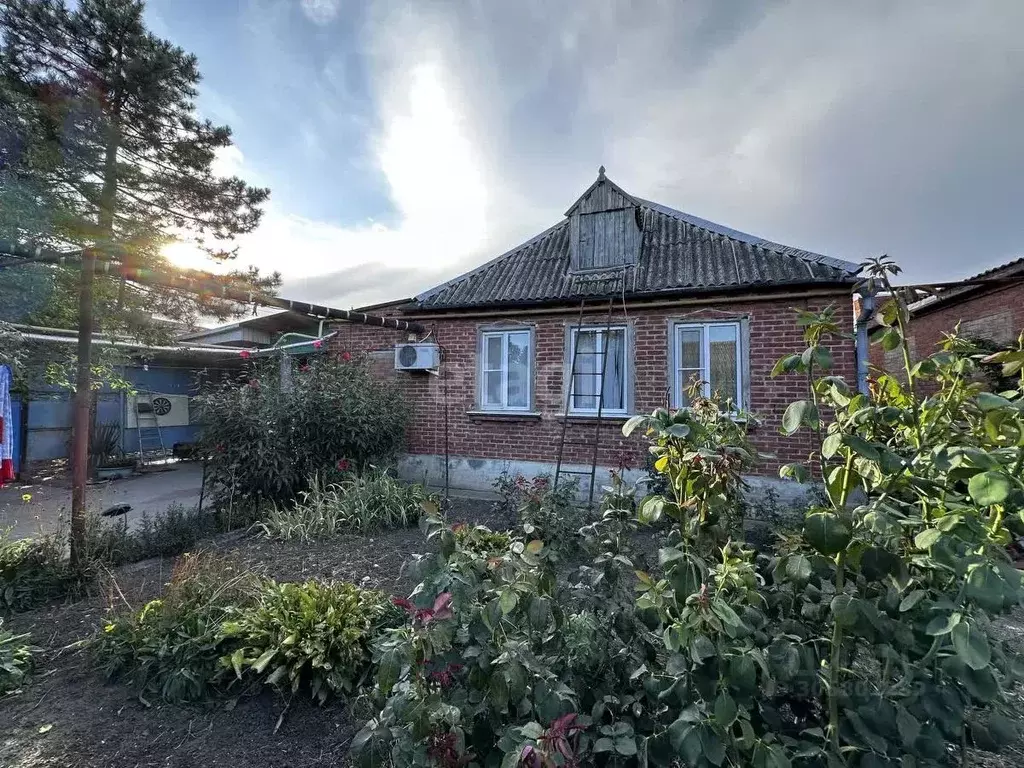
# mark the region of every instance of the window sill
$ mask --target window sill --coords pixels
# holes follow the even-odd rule
[[[571,413],[567,416],[563,413],[557,417],[557,421],[563,421],[587,423],[591,423],[598,420],[598,415],[595,413]],[[612,414],[606,413],[602,413],[600,417],[601,422],[625,422],[632,416],[628,414],[616,413]]]
[[[467,417],[473,421],[538,421],[542,418],[542,414],[538,412],[528,411],[501,411],[471,410],[466,412]]]

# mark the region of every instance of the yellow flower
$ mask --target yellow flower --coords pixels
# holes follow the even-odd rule
[[[112,623],[109,623],[105,625],[104,630],[105,633],[110,633],[115,631],[116,627],[116,625]]]
[[[22,498],[23,502],[30,502],[32,498],[32,494],[26,493],[21,496],[23,497]]]

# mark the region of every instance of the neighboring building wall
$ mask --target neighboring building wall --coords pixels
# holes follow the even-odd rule
[[[67,391],[41,382],[34,382],[29,392],[26,444],[26,457],[21,457],[23,463],[27,462],[66,458],[69,453],[73,406]],[[147,369],[142,367],[127,367],[122,374],[137,390],[166,394],[197,394],[197,369],[190,367],[170,367],[151,365]],[[129,454],[138,451],[137,429],[125,428],[125,399],[122,393],[105,388],[96,392],[96,423],[117,423],[122,425],[122,449]],[[168,451],[175,442],[189,442],[196,439],[198,427],[192,424],[187,426],[162,427],[160,433]],[[21,404],[17,400],[14,407],[19,408]]]
[[[445,352],[441,376],[424,373],[398,373],[393,370],[393,344],[408,340],[408,334],[354,325],[339,325],[331,349],[356,353],[369,352],[379,375],[399,381],[412,407],[405,471],[414,478],[440,482],[447,442],[453,486],[486,489],[502,465],[528,472],[551,471],[556,460],[565,404],[567,328],[577,322],[576,312],[535,314],[513,311],[494,317],[460,317],[455,315],[419,320]],[[793,308],[818,309],[834,304],[845,330],[852,335],[853,321],[848,293],[806,300],[772,299],[704,306],[684,305],[667,309],[617,309],[613,320],[631,327],[632,413],[648,413],[668,403],[670,326],[674,322],[746,320],[749,333],[748,408],[761,419],[751,433],[759,450],[775,455],[757,468],[757,474],[776,477],[780,464],[806,458],[812,446],[810,434],[788,438],[779,434],[782,413],[790,402],[806,396],[806,382],[795,375],[771,379],[770,372],[779,356],[804,349],[801,330],[796,323]],[[531,327],[534,332],[534,414],[480,413],[476,402],[478,336],[482,328]],[[604,418],[598,463],[603,467],[642,466],[646,447],[642,440],[622,438],[621,427],[626,417]],[[855,351],[852,339],[833,346],[837,373],[855,385]],[[584,417],[571,417],[567,439],[576,443],[593,439],[594,423]],[[566,446],[566,459],[577,465],[590,464],[591,448]],[[585,323],[602,326],[606,315],[600,311],[586,317]]]
[[[933,308],[925,308],[913,316],[910,326],[909,342],[912,356],[916,361],[937,351],[944,333],[951,332],[960,322],[960,335],[967,337],[985,339],[999,344],[1012,345],[1024,327],[1024,283],[969,295],[938,304]],[[876,343],[870,348],[870,362],[874,367],[891,372],[901,373],[903,366],[900,350],[886,353]]]
[[[157,366],[151,365],[146,368],[138,367],[127,369],[125,375],[137,392],[195,396],[199,390],[197,377],[198,372],[195,368]],[[165,449],[170,451],[175,443],[194,442],[198,435],[198,424],[192,423],[187,425],[161,427],[160,432]],[[121,399],[121,410],[113,421],[118,421],[123,425],[122,440],[122,448],[125,453],[131,454],[138,451],[138,429],[128,428],[125,410],[127,403]],[[195,422],[195,414],[190,411],[191,421]]]

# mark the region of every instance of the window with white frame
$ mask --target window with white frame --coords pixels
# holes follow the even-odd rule
[[[736,322],[718,323],[679,323],[674,326],[673,345],[673,399],[675,407],[686,407],[689,403],[688,389],[695,380],[701,382],[704,396],[717,392],[721,397],[731,399],[737,410],[744,407],[743,396],[744,390],[740,323]]]
[[[481,337],[480,366],[480,407],[485,410],[529,410],[531,403],[531,376],[532,356],[531,332],[527,330],[496,330],[483,332]]]
[[[568,354],[567,366],[572,368],[570,378],[570,411],[580,414],[597,414],[599,410],[604,414],[624,414],[627,410],[628,359],[626,345],[627,334],[625,326],[624,327],[572,329]],[[600,397],[603,391],[603,403]]]

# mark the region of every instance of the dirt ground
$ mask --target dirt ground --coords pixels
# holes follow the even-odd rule
[[[201,706],[171,706],[158,701],[143,702],[125,685],[105,683],[90,666],[87,653],[73,644],[94,634],[101,625],[111,602],[139,607],[160,594],[171,573],[172,559],[154,559],[119,568],[113,575],[117,589],[108,587],[86,598],[11,616],[4,628],[32,634],[32,642],[40,648],[35,673],[21,692],[0,699],[0,767],[9,768],[120,768],[219,766],[254,768],[297,768],[344,765],[349,744],[364,718],[354,716],[344,702],[334,702],[320,708],[305,698],[296,697],[285,712],[285,702],[269,691],[255,697]],[[349,581],[404,596],[415,586],[405,567],[412,554],[427,551],[427,542],[416,527],[367,537],[347,536],[317,545],[275,542],[234,534],[211,540],[203,548],[231,555],[242,563],[280,581],[299,581],[313,578]],[[450,519],[469,520],[499,529],[508,523],[492,512],[488,501],[461,502]]]
[[[117,590],[109,587],[85,598],[12,616],[4,626],[18,632],[29,632],[40,651],[34,676],[21,692],[0,699],[0,766],[7,768],[125,768],[216,766],[255,768],[298,768],[346,765],[349,743],[367,714],[338,701],[320,707],[298,696],[289,705],[269,691],[254,697],[199,706],[178,706],[140,700],[127,686],[106,683],[91,667],[86,653],[73,644],[91,636],[102,623],[111,602],[138,607],[159,594],[170,575],[173,561],[157,559],[122,567],[112,574]],[[321,544],[279,543],[237,534],[219,537],[203,547],[231,555],[244,565],[284,582],[313,578],[350,581],[405,596],[415,584],[405,568],[412,554],[427,551],[427,543],[416,527],[368,537],[347,536]],[[488,501],[460,501],[448,519],[472,521],[502,530],[512,521],[493,512]],[[1024,767],[1024,748],[1019,744],[1002,756],[973,753],[971,765]],[[1018,611],[1004,620],[1001,634],[1024,648],[1024,612]],[[1017,689],[1018,711],[1024,712],[1024,689]]]

